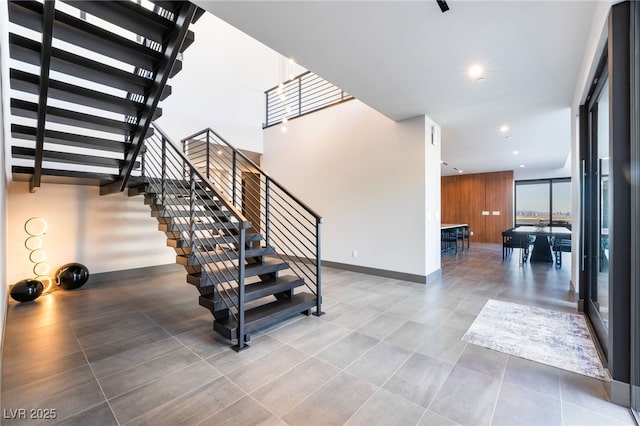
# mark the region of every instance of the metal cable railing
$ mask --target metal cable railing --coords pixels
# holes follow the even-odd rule
[[[317,297],[316,314],[321,314],[321,250],[320,237],[322,218],[259,168],[250,158],[232,146],[211,129],[206,129],[182,140],[182,144],[185,156],[202,174],[212,182],[213,187],[250,221],[253,226],[247,232],[260,233],[264,238],[262,243],[266,247],[273,247],[276,252],[275,256],[288,263],[290,268],[297,277],[303,279],[307,288]]]
[[[266,128],[320,109],[355,98],[316,74],[307,71],[288,81],[265,91],[266,117],[263,127]]]
[[[158,212],[159,220],[165,223],[169,232],[178,240],[179,247],[184,248],[196,270],[199,264],[200,271],[192,273],[199,280],[201,293],[213,295],[214,299],[224,304],[238,325],[238,347],[244,347],[244,295],[246,232],[251,225],[244,215],[231,204],[227,199],[172,141],[166,135],[159,127],[154,124],[155,132],[151,137],[146,139],[142,174],[149,187],[146,193],[153,197],[152,205]]]

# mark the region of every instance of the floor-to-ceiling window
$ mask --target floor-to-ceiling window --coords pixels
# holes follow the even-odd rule
[[[634,411],[638,423],[640,423],[640,247],[640,157],[640,118],[631,123],[631,162],[636,165],[631,169],[632,206],[631,210],[632,224],[632,242],[631,246],[632,254],[631,277],[632,281],[631,326],[631,406]],[[632,78],[631,115],[636,117],[640,116],[640,5],[637,1],[632,7],[632,33],[635,37],[632,41],[636,53],[632,63]]]
[[[561,178],[559,179],[547,179],[525,180],[515,182],[515,225],[571,225],[571,182],[570,178]]]

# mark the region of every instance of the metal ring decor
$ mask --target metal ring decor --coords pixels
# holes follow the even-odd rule
[[[33,266],[34,279],[43,283],[45,293],[49,291],[52,285],[52,279],[47,275],[50,271],[50,265],[46,262],[47,252],[42,248],[43,244],[43,236],[48,232],[48,223],[43,217],[32,217],[27,220],[24,225],[24,229],[28,236],[25,241],[25,247],[30,251],[29,255],[29,259]]]

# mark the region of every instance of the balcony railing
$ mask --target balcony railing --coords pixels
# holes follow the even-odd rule
[[[266,108],[266,114],[264,128],[285,122],[290,119],[296,118],[304,115],[354,98],[354,97],[316,74],[307,71],[290,80],[272,88],[265,92]]]

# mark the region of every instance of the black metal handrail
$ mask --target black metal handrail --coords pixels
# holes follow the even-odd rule
[[[354,97],[316,74],[308,71],[265,91],[265,98],[266,108],[264,128],[272,126],[304,115],[354,98]]]
[[[289,264],[290,268],[299,278],[304,279],[306,287],[317,297],[316,314],[321,314],[321,231],[322,217],[267,174],[253,161],[246,155],[231,145],[211,129],[206,129],[181,140],[185,155],[213,184],[252,224],[253,231],[263,235],[265,244],[274,248],[278,257]]]
[[[154,124],[154,134],[145,140],[142,174],[143,179],[149,186],[147,193],[153,196],[152,205],[159,211],[158,216],[167,223],[168,230],[178,237],[181,247],[187,249],[187,253],[200,264],[200,274],[214,281],[204,285],[212,285],[214,292],[224,304],[238,324],[238,344],[241,348],[244,344],[244,304],[245,248],[246,232],[252,225],[243,214],[230,203],[227,199],[158,126]],[[222,278],[214,279],[215,275]]]

